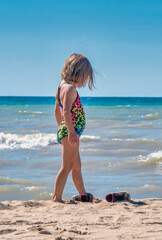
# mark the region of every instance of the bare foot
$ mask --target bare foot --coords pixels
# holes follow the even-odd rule
[[[52,202],[56,202],[65,203],[62,199],[60,199],[55,196],[53,196],[52,201]]]

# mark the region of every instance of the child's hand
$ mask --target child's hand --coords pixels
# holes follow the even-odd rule
[[[73,147],[77,147],[79,144],[79,136],[75,133],[69,133],[68,136],[68,141]]]

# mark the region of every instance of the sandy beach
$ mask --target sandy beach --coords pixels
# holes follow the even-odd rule
[[[144,199],[140,200],[134,199],[130,201],[124,201],[116,203],[109,203],[105,200],[95,199],[93,203],[83,203],[71,201],[66,201],[65,204],[58,203],[54,203],[50,201],[39,201],[35,200],[21,201],[5,201],[0,203],[0,239],[45,239],[65,240],[80,239],[131,239],[145,239],[160,240],[162,232],[162,198],[152,198],[148,199]]]

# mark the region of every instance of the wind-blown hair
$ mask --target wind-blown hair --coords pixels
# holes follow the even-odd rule
[[[94,86],[94,74],[93,69],[89,61],[86,56],[79,54],[71,54],[65,62],[62,71],[61,76],[62,80],[63,80],[71,82],[79,84],[78,85],[78,87],[85,87],[85,86],[88,81],[88,86],[91,91]]]

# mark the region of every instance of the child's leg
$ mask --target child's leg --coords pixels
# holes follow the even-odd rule
[[[82,176],[81,171],[81,161],[80,159],[79,148],[78,151],[77,157],[73,165],[72,170],[72,175],[73,181],[80,195],[81,194],[82,194],[86,192],[86,190],[85,190]]]
[[[62,145],[62,165],[60,170],[56,178],[55,184],[55,188],[54,195],[52,199],[53,201],[62,202],[62,195],[65,184],[69,173],[72,169],[73,165],[76,160],[78,160],[78,150],[79,146],[76,146],[75,148],[69,144],[68,139],[68,137],[64,137],[61,141]]]

